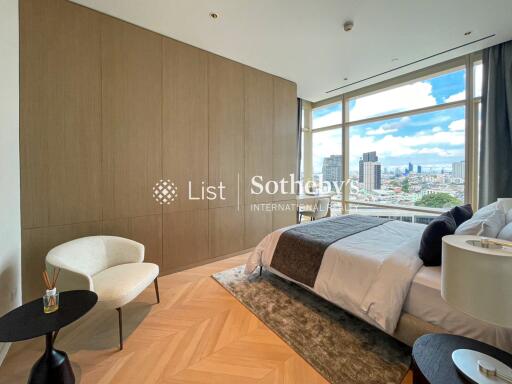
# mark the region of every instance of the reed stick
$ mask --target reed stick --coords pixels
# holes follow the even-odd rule
[[[52,276],[51,281],[48,273],[45,269],[42,273],[44,283],[47,289],[47,290],[51,290],[55,288],[56,287],[56,283],[60,273],[60,268],[54,268],[52,274]],[[50,297],[50,303],[49,303],[51,306],[56,305],[56,300],[54,296]]]

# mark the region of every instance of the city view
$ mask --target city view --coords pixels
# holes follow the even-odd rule
[[[386,167],[380,161],[376,151],[363,153],[358,163],[358,168],[350,173],[350,200],[355,201],[377,203],[392,205],[445,208],[460,204],[464,201],[464,182],[465,164],[463,160],[455,162],[445,167],[428,167],[410,162],[404,167]],[[314,175],[315,182],[320,182],[321,180],[339,184],[343,179],[342,167],[343,161],[343,155],[332,155],[323,159],[322,173]]]
[[[383,167],[379,160],[376,152],[364,153],[359,163],[359,170],[350,174],[351,186],[351,200],[365,202],[373,202],[392,205],[429,207],[436,208],[446,208],[461,204],[464,200],[464,183],[465,161],[452,162],[451,167],[441,168],[425,168],[420,164],[408,163],[406,167]]]

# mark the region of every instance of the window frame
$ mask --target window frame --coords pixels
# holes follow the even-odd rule
[[[312,103],[311,114],[313,115],[314,111],[323,108],[332,106],[336,104],[340,104],[342,111],[342,121],[338,124],[315,128],[314,129],[313,124],[314,120],[312,115],[311,120],[311,130],[314,132],[321,131],[325,131],[341,127],[341,126],[343,122],[343,111],[344,105],[340,102],[335,100],[331,102],[320,105],[317,105]]]
[[[478,207],[478,148],[479,144],[478,115],[478,106],[481,101],[481,97],[474,97],[474,65],[482,61],[482,52],[478,51],[393,78],[310,104],[309,108],[310,120],[314,109],[320,108],[336,103],[341,103],[342,111],[342,124],[319,128],[313,130],[311,124],[308,131],[312,145],[312,136],[317,132],[332,130],[342,128],[342,148],[343,160],[342,171],[344,180],[349,180],[350,141],[349,136],[350,127],[380,121],[431,112],[440,111],[456,107],[464,106],[466,123],[465,132],[465,164],[464,199],[466,203],[470,203],[474,207]],[[466,96],[462,100],[399,112],[382,115],[353,121],[349,121],[349,101],[355,98],[368,95],[392,88],[441,75],[462,68],[466,70],[465,88]],[[423,207],[408,207],[350,200],[349,188],[346,184],[342,196],[342,209],[345,214],[350,204],[355,204],[385,208],[391,208],[408,211],[431,213],[440,213],[442,209]]]
[[[310,157],[307,164],[304,158],[304,166],[303,173],[304,181],[311,181],[314,179],[313,158],[313,147],[314,135],[317,133],[336,130],[341,130],[341,146],[340,151],[343,157],[343,152],[344,130],[342,129],[343,123],[313,129],[313,120],[312,116],[314,110],[335,104],[341,104],[342,112],[342,122],[343,120],[344,107],[340,100],[336,99],[329,102],[323,103],[322,102],[314,103],[308,102],[304,104],[303,108],[305,115],[305,123],[302,129],[303,137],[304,153],[309,153]],[[344,164],[341,164],[343,177],[345,177]]]

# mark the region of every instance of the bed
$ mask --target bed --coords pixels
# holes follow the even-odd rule
[[[512,331],[489,325],[465,315],[446,304],[440,295],[441,267],[425,267],[418,256],[419,244],[425,225],[354,215],[324,219],[319,221],[282,228],[266,236],[250,255],[245,268],[247,274],[253,273],[260,266],[285,279],[298,284],[402,341],[410,345],[422,334],[433,332],[447,332],[474,338],[496,346],[507,351],[512,351]]]

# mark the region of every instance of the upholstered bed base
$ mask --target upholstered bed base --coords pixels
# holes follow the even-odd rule
[[[432,324],[424,321],[414,316],[407,313],[402,313],[398,324],[393,335],[392,336],[397,339],[410,346],[412,346],[416,339],[425,334],[432,333],[449,333],[442,328]]]

